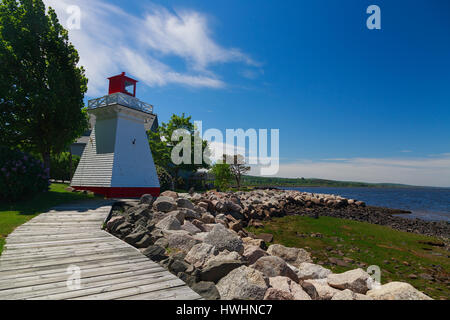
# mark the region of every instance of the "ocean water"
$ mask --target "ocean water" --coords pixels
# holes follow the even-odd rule
[[[413,214],[402,214],[403,217],[418,218],[426,220],[439,220],[450,221],[450,188],[346,188],[324,187],[301,187],[297,188],[284,188],[288,190],[296,190],[304,192],[330,194],[339,195],[346,198],[364,201],[367,205],[407,210],[411,211]]]

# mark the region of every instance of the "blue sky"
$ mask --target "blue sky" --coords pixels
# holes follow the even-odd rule
[[[88,99],[107,94],[107,77],[124,71],[139,80],[137,96],[142,100],[153,104],[160,120],[167,121],[171,114],[184,112],[203,122],[204,129],[249,128],[280,129],[280,170],[277,176],[294,177],[312,177],[371,182],[391,182],[450,187],[450,1],[440,1],[350,1],[207,1],[199,0],[163,1],[45,0],[46,4],[55,7],[63,25],[67,18],[66,7],[76,4],[81,8],[81,30],[70,30],[70,37],[79,51],[90,81]],[[367,30],[366,25],[366,8],[373,3],[381,8],[381,30]]]

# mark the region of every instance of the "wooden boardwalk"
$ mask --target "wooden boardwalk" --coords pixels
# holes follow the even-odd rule
[[[111,209],[111,202],[97,200],[74,205],[57,207],[36,217],[18,228],[7,237],[3,253],[0,257],[0,300],[17,299],[57,300],[62,299],[99,299],[103,300],[118,299],[202,299],[199,295],[190,289],[185,283],[158,264],[150,260],[133,247],[103,230],[101,228]],[[80,284],[77,288],[77,282],[67,281],[75,276],[80,270]]]

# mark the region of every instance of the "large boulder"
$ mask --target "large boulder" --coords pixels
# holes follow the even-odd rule
[[[271,287],[278,290],[287,292],[293,296],[293,300],[311,300],[311,298],[302,288],[299,284],[291,280],[290,278],[281,276],[276,276],[278,277],[273,277],[269,278],[269,283]]]
[[[312,262],[311,256],[306,250],[299,248],[291,248],[278,244],[274,244],[269,247],[267,251],[270,255],[279,257],[288,263],[298,268],[302,262]]]
[[[262,273],[252,268],[242,266],[233,270],[218,282],[216,286],[223,300],[262,300],[268,288],[268,280]]]
[[[284,260],[278,257],[274,256],[266,256],[258,259],[251,267],[261,272],[266,276],[269,277],[284,276],[289,278],[298,283],[298,277],[294,271],[290,268]]]
[[[338,274],[332,274],[328,275],[327,280],[328,283],[331,287],[342,290],[349,289],[354,292],[364,294],[371,288],[372,279],[369,274],[362,269],[359,268]]]
[[[296,271],[297,274],[300,280],[315,279],[321,279],[325,278],[332,273],[331,270],[330,270],[319,265],[313,264],[308,262],[304,262],[299,265],[299,266]]]
[[[244,245],[244,251],[243,255],[246,259],[250,265],[255,263],[259,258],[266,256],[268,256],[268,253],[260,248],[260,247],[252,245]]]
[[[313,280],[312,279],[308,280],[304,280],[301,285],[305,292],[307,292],[310,297],[314,300],[331,300],[336,293],[340,292],[340,290],[333,288],[329,286],[326,279],[317,279]]]
[[[407,283],[401,282],[390,282],[379,287],[368,291],[366,295],[376,300],[433,300],[429,297],[416,289],[411,285]]]
[[[225,227],[217,223],[213,228],[205,237],[204,242],[212,245],[216,247],[220,251],[226,250],[231,251],[235,251],[242,255],[244,248],[243,243],[240,237],[234,232],[225,228]]]
[[[195,267],[198,268],[202,267],[206,262],[209,259],[213,256],[217,255],[218,254],[218,250],[213,246],[209,244],[205,243],[200,243],[195,245],[190,249],[185,258],[185,262],[186,261]]]
[[[230,272],[235,269],[238,268],[244,264],[241,260],[223,260],[215,259],[207,262],[205,266],[200,272],[200,279],[203,281],[208,281],[217,282],[224,277]]]
[[[178,198],[177,200],[176,198],[177,207],[180,208],[184,208],[192,210],[194,210],[194,205],[190,200],[183,198]]]
[[[345,290],[335,293],[331,300],[374,300],[370,297],[362,294],[356,293],[348,289],[345,289]]]
[[[179,221],[175,216],[171,215],[169,215],[160,221],[155,225],[157,229],[158,228],[164,230],[179,230],[181,229],[181,225]]]
[[[153,202],[153,206],[154,210],[164,212],[168,212],[173,211],[177,209],[177,205],[174,199],[171,197],[164,196],[160,196]]]
[[[179,197],[178,196],[177,192],[171,191],[172,190],[168,190],[163,192],[160,194],[160,198],[161,196],[168,197],[169,197],[175,200]]]
[[[167,236],[168,243],[168,247],[172,249],[177,249],[186,253],[190,251],[194,245],[195,245],[201,242],[190,235],[184,232],[174,232]]]

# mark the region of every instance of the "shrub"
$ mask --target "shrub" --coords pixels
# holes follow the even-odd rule
[[[162,192],[168,190],[173,190],[174,188],[174,182],[172,177],[167,170],[160,166],[156,165],[156,169],[160,185],[160,191]]]
[[[4,147],[0,147],[0,200],[5,200],[10,202],[22,199],[23,198],[32,196],[40,192],[48,191],[49,185],[49,173],[41,161],[30,155],[17,150],[11,150]]]
[[[63,152],[56,155],[52,155],[51,159],[50,172],[50,178],[57,180],[63,180],[67,181],[71,179],[77,167],[80,160],[80,156],[72,155],[72,172],[70,173],[70,152]]]

